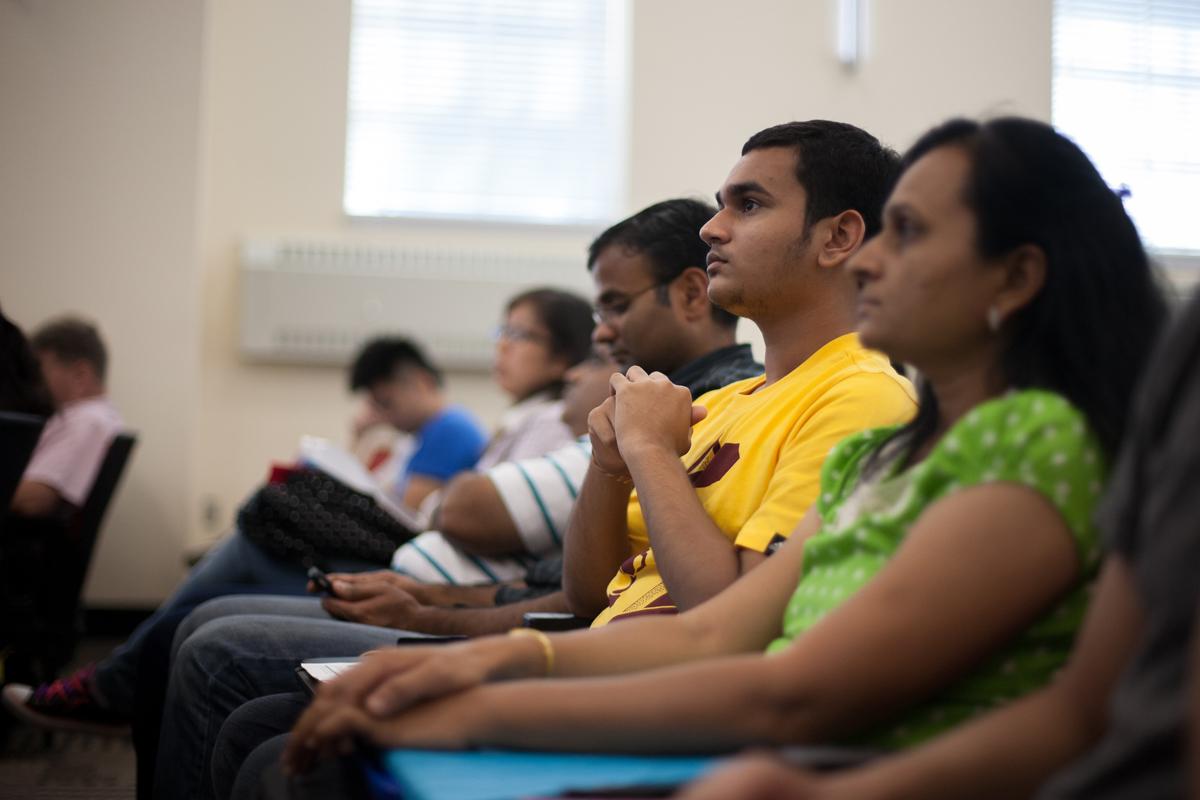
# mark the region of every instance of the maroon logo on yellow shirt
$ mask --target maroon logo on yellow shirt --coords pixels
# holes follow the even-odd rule
[[[607,594],[608,606],[612,606],[620,599],[621,595],[633,585],[639,572],[645,568],[650,552],[648,548],[630,557],[621,564],[614,582],[620,581],[619,586]]]
[[[698,489],[706,487],[716,483],[738,462],[740,455],[738,443],[723,443],[717,442],[702,454],[688,469],[689,478],[694,488]]]

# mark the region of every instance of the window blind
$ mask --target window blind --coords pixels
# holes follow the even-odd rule
[[[1200,226],[1196,211],[1200,193],[1200,3],[1195,0],[1055,0],[1053,14],[1053,65],[1052,112],[1054,124],[1087,152],[1112,187],[1127,186],[1130,194],[1125,203],[1148,247],[1167,252],[1200,253]]]
[[[440,217],[558,223],[609,221],[621,208],[625,166],[625,29],[623,0],[353,0],[344,210],[350,215]]]

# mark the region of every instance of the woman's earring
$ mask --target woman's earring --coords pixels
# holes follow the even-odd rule
[[[987,323],[990,331],[994,333],[998,332],[1003,321],[1001,315],[999,308],[995,306],[991,306],[988,310],[987,315]]]

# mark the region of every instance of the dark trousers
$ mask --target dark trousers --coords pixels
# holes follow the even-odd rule
[[[199,605],[214,598],[236,594],[276,594],[278,589],[262,586],[229,584],[217,586],[207,586],[180,599],[180,605],[156,621],[148,632],[139,654],[137,684],[134,703],[133,738],[137,759],[137,800],[150,800],[153,796],[153,785],[162,724],[162,716],[170,673],[170,661],[176,630],[186,617]]]

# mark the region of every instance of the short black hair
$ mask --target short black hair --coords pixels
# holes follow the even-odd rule
[[[700,238],[699,231],[718,211],[715,207],[698,199],[678,198],[656,203],[617,223],[605,230],[589,245],[587,267],[590,272],[602,252],[613,246],[623,247],[627,252],[644,255],[650,260],[655,281],[662,287],[691,267],[704,269],[709,248]],[[714,305],[713,319],[727,328],[737,325],[738,317]]]
[[[805,231],[815,222],[852,209],[862,214],[866,227],[866,239],[881,231],[883,206],[900,172],[900,157],[896,151],[881,144],[877,138],[853,125],[824,119],[780,124],[760,131],[749,138],[742,148],[742,156],[754,150],[777,147],[791,148],[796,154],[796,179],[807,193]]]
[[[415,343],[403,337],[380,337],[368,341],[360,350],[354,360],[349,373],[349,387],[352,392],[369,389],[373,386],[393,379],[402,368],[417,368],[429,374],[438,386],[442,385],[443,377],[439,368],[432,363]]]
[[[104,344],[95,325],[81,318],[73,316],[63,316],[46,323],[34,332],[30,338],[30,344],[35,352],[48,352],[65,362],[83,361],[91,365],[101,382],[105,379],[108,362],[108,355]]]

